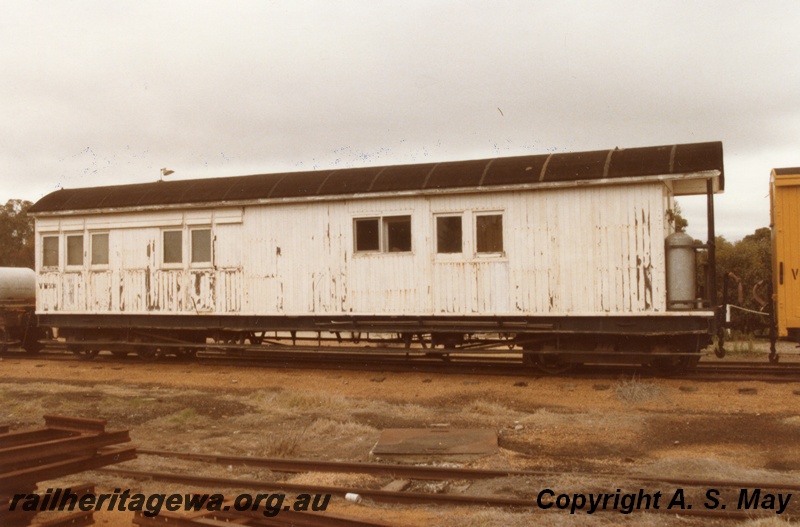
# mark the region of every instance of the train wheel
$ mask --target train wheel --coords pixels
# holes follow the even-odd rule
[[[229,345],[232,347],[227,347],[219,348],[221,352],[230,353],[235,353],[243,351],[243,348],[250,337],[250,333],[227,331],[220,331],[215,334],[213,338],[215,344],[225,345]]]
[[[28,354],[33,355],[40,353],[44,346],[37,342],[35,343],[27,343],[22,346]]]
[[[652,366],[662,375],[676,375],[690,370],[696,366],[699,361],[699,356],[678,356],[674,357],[663,357],[655,359]]]
[[[137,355],[141,360],[146,361],[153,361],[157,360],[160,356],[160,351],[157,347],[153,346],[145,346],[137,349]]]
[[[654,358],[651,364],[654,369],[661,375],[676,375],[692,369],[698,364],[700,357],[699,353],[700,349],[700,342],[696,339],[688,338],[682,340],[669,343],[660,343],[653,345],[651,350],[653,353],[668,354]],[[669,356],[668,353],[692,353],[692,355],[681,355]]]
[[[560,354],[554,353],[557,349],[557,343],[553,341],[545,342],[526,342],[522,344],[524,351],[522,357],[524,365],[538,368],[542,372],[552,375],[564,374],[574,368],[574,364],[565,360]]]
[[[522,356],[523,365],[530,367],[535,367],[536,365],[536,355],[532,353],[523,353]]]
[[[38,329],[33,329],[26,337],[22,346],[28,354],[37,354],[44,348],[44,344],[39,341],[47,338],[47,334],[43,331]]]
[[[533,356],[534,360],[534,365],[539,369],[545,373],[553,375],[562,374],[568,372],[573,368],[574,364],[565,361],[563,358],[556,354],[540,354]]]
[[[190,361],[195,359],[197,355],[197,350],[193,348],[180,348],[177,353],[178,359]]]

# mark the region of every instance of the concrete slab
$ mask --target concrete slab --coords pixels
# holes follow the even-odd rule
[[[421,428],[423,429],[386,429],[382,431],[378,441],[370,453],[372,459],[392,460],[410,462],[421,462],[442,460],[451,461],[466,461],[496,453],[498,449],[497,435],[494,430],[484,429]]]
[[[406,489],[410,485],[410,481],[404,479],[402,480],[394,480],[387,484],[383,486],[381,490],[389,491],[394,492],[400,492]]]

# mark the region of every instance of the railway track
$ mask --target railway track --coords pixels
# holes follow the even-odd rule
[[[713,359],[703,362],[702,360],[697,366],[692,374],[699,376],[706,375],[710,375],[721,377],[728,375],[736,375],[755,374],[766,377],[783,378],[800,381],[800,363],[796,362],[790,362],[774,364],[766,361],[762,362],[744,361],[714,361]]]
[[[416,372],[438,374],[473,374],[507,376],[540,377],[549,375],[534,367],[523,364],[518,353],[511,353],[507,350],[488,350],[477,352],[448,353],[441,350],[428,350],[414,349],[405,351],[394,348],[361,348],[358,352],[348,348],[336,349],[322,349],[311,346],[301,346],[297,348],[274,350],[252,347],[229,350],[218,347],[199,352],[194,360],[198,364],[216,367],[261,367],[283,369],[316,369],[388,372]],[[765,356],[763,361],[745,361],[719,360],[708,354],[690,371],[669,374],[670,377],[701,381],[746,380],[777,382],[800,382],[800,361],[788,361],[780,363],[769,363]],[[580,365],[560,375],[564,377],[605,378],[632,375],[643,377],[659,377],[665,374],[654,369],[638,366],[592,364]],[[66,350],[65,346],[57,344],[49,346],[37,354],[28,354],[21,350],[13,350],[0,354],[3,359],[85,362],[86,357],[78,356]],[[143,363],[141,359],[133,355],[122,357],[106,353],[91,358],[107,364],[126,364]],[[188,359],[170,356],[160,358],[159,365],[186,364]]]
[[[245,488],[253,490],[332,494],[341,498],[353,494],[377,503],[507,507],[534,512],[556,512],[557,507],[543,507],[542,491],[546,491],[548,481],[565,474],[557,471],[523,470],[495,470],[417,465],[408,465],[249,457],[139,449],[139,455],[186,460],[195,462],[264,467],[274,472],[275,481],[233,479],[198,475],[203,471],[199,468],[193,475],[128,469],[102,469],[104,473],[131,479],[147,479],[214,488]],[[280,473],[300,473],[323,472],[345,474],[366,474],[397,480],[402,477],[408,485],[410,480],[471,482],[479,480],[515,477],[525,477],[531,488],[517,488],[513,496],[477,495],[444,492],[438,493],[339,486],[288,483],[280,480]],[[609,488],[622,487],[624,492],[617,488],[617,493],[624,494],[637,488],[668,489],[687,489],[687,494],[704,495],[707,489],[715,489],[719,494],[726,490],[734,494],[744,489],[760,489],[774,491],[800,491],[800,482],[780,480],[749,480],[660,477],[619,472],[585,473],[569,472],[571,478],[601,479],[609,482]],[[690,507],[678,511],[666,507],[662,502],[662,507],[646,508],[647,512],[712,518],[724,520],[739,520],[775,514],[770,511],[746,510],[730,510],[725,507]],[[562,489],[557,493],[571,496],[586,494],[586,489]],[[620,512],[616,507],[608,508],[603,507],[595,512]],[[581,508],[574,513],[587,513]],[[564,508],[560,513],[569,513]]]

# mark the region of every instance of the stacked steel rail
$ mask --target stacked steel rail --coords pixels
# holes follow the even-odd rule
[[[20,505],[9,511],[14,495],[35,493],[38,483],[136,458],[135,447],[119,445],[130,441],[128,430],[105,431],[106,420],[53,416],[45,416],[45,428],[11,432],[8,426],[0,426],[0,525],[11,527],[29,525],[40,510],[24,510]],[[93,523],[91,512],[80,511],[39,523],[49,527],[87,525]],[[72,493],[80,496],[93,492],[92,484],[71,488]],[[55,511],[58,507],[55,499],[44,508],[48,511]]]

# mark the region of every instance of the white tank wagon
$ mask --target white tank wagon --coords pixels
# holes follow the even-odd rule
[[[37,341],[45,336],[36,326],[36,319],[34,314],[36,286],[36,273],[30,268],[20,268],[0,267],[0,351],[4,351],[11,346],[22,345],[28,352],[38,352],[41,348],[41,344]]]
[[[35,296],[36,288],[35,284],[36,274],[32,269],[24,268],[0,267],[0,305],[34,304],[35,300]]]
[[[378,333],[397,335],[398,341],[460,350],[491,334],[545,367],[556,369],[566,362],[597,360],[681,363],[692,360],[716,329],[714,288],[690,302],[668,303],[666,238],[673,232],[674,196],[707,195],[710,244],[694,249],[709,251],[709,283],[714,283],[713,195],[724,190],[722,146],[719,142],[477,160],[191,180],[56,191],[40,200],[29,211],[36,219],[37,261],[37,311],[43,324],[60,328],[76,350],[95,353],[98,341],[126,341],[141,352],[142,342],[173,342],[160,350],[190,350],[210,336],[223,343],[260,342],[265,333],[325,332],[332,335]]]

